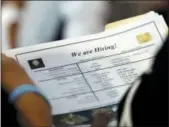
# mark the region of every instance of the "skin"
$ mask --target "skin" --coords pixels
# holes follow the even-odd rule
[[[50,107],[46,101],[43,98],[36,94],[30,92],[20,96],[14,104],[16,107],[18,111],[20,116],[28,127],[47,126],[49,127],[52,126],[52,122],[51,111]],[[1,81],[2,85],[3,83],[2,88],[5,90],[10,94],[15,88],[23,84],[30,84],[34,85],[34,84],[22,67],[20,67],[14,59],[8,57],[3,54],[1,54],[1,59],[2,57],[1,63],[2,67],[1,68],[2,76]]]
[[[155,10],[153,9],[157,10],[161,9],[168,8],[168,1],[163,0],[163,1],[137,1],[137,2],[139,6],[138,7],[138,11],[141,12],[143,11],[141,10]],[[10,44],[9,44],[11,48],[16,48],[17,46],[17,42],[16,42],[19,25],[19,22],[14,22],[10,24],[8,30],[9,28],[9,33],[8,33],[10,41]],[[19,9],[21,12],[23,8],[24,9],[26,2],[25,0],[20,0],[18,1],[3,1],[3,5],[8,4],[10,4],[15,8]],[[141,7],[141,3],[143,3],[142,5]],[[131,3],[133,2],[132,0]],[[140,2],[140,6],[139,4]]]
[[[16,41],[17,39],[17,35],[19,26],[19,22],[15,21],[16,22],[11,22],[13,23],[9,24],[8,30],[9,28],[9,34],[8,32],[9,40],[9,44],[10,48],[16,48],[17,46],[17,42]],[[21,0],[17,1],[4,1],[2,2],[2,6],[8,5],[12,5],[10,6],[19,10],[19,11],[23,11],[21,10],[24,9],[25,5],[25,0]]]
[[[15,105],[20,113],[21,117],[28,127],[47,126],[52,126],[51,110],[49,106],[42,98],[37,95],[33,93],[27,93],[20,97],[15,103]],[[2,62],[1,60],[2,66],[1,70],[2,74],[2,81],[1,81],[3,85],[2,87],[9,93],[14,89],[20,85],[25,84],[30,84],[35,85],[26,73],[23,68],[20,67],[13,59],[1,54],[2,56]],[[94,117],[94,122],[92,123],[92,127],[107,127],[108,121],[108,113],[106,112],[101,112]],[[10,33],[9,31],[10,44],[11,48],[15,48],[17,47],[16,38],[18,27],[19,27],[17,22],[13,22],[15,23],[10,24],[9,29]],[[7,2],[3,1],[3,6],[6,4],[11,4],[16,8],[20,9],[20,10],[24,8],[25,1],[21,0],[23,1],[9,1]],[[157,9],[158,8],[159,9],[168,7],[168,3],[166,0],[166,3],[162,2],[158,3]]]
[[[52,126],[52,118],[51,109],[47,102],[42,98],[36,94],[32,93],[26,93],[18,98],[16,102],[14,104],[16,107],[19,113],[20,118],[22,122],[21,123],[29,127],[45,126],[50,127]],[[35,85],[21,66],[13,59],[3,54],[1,54],[1,70],[2,74],[1,83],[3,84],[2,87],[5,90],[10,94],[15,88],[23,84],[30,84]],[[109,116],[107,111],[105,110],[103,110],[94,116],[94,122],[92,123],[92,127],[107,127]]]
[[[15,103],[15,105],[20,114],[19,115],[23,125],[25,125],[29,127],[46,126],[50,127],[52,124],[51,110],[49,106],[42,98],[37,95],[33,93],[27,93],[20,97]],[[32,81],[21,66],[17,64],[17,62],[13,59],[8,57],[3,54],[1,54],[2,61],[1,59],[2,66],[1,70],[2,74],[2,81],[1,81],[3,85],[2,87],[9,93],[14,89],[19,86],[23,84],[30,84],[34,85],[33,81]],[[108,112],[104,111],[105,112],[100,112],[94,116],[94,120],[92,124],[92,127],[107,127],[108,121]],[[10,47],[12,48],[16,48],[17,46],[16,38],[19,25],[19,23],[17,22],[13,22],[13,23],[9,25],[9,33],[8,33],[10,41]],[[3,1],[3,6],[6,4],[10,4],[15,8],[19,9],[21,12],[23,8],[24,10],[25,1],[23,0],[19,0],[21,1]]]
[[[94,120],[91,127],[107,127],[109,120],[109,113],[107,109],[102,109],[101,111],[94,115]]]

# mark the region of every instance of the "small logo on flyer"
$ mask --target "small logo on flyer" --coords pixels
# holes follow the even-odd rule
[[[137,40],[139,43],[140,44],[148,42],[152,40],[152,35],[151,37],[150,33],[147,32],[136,36]]]
[[[31,69],[36,69],[45,67],[44,63],[43,62],[42,58],[37,58],[39,59],[28,60],[29,65]]]

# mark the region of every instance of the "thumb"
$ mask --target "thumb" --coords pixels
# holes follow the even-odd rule
[[[107,127],[109,119],[109,112],[105,110],[101,110],[101,111],[97,113],[94,117],[94,120],[92,124],[92,127]]]

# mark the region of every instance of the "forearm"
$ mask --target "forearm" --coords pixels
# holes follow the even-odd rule
[[[18,111],[19,111],[20,115],[24,120],[25,124],[29,127],[46,126],[50,127],[51,125],[52,127],[52,118],[51,111],[50,107],[44,99],[38,95],[34,93],[27,93],[18,98],[18,99],[15,104]]]
[[[50,127],[52,124],[52,119],[50,106],[46,100],[41,96],[39,95],[41,94],[39,90],[35,87],[33,82],[29,77],[22,67],[17,64],[15,60],[6,56],[3,54],[1,54],[2,70],[1,68],[2,76],[1,81],[3,89],[8,93],[9,97],[9,101],[14,104],[20,116],[24,121],[23,123],[29,127],[47,126]]]

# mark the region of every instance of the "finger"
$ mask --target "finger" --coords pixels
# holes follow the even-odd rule
[[[2,53],[1,54],[1,60],[4,61],[16,61],[11,57],[9,57]]]
[[[100,120],[105,120],[103,121],[108,122],[109,118],[109,114],[106,112],[100,112],[97,117],[97,118],[99,121],[100,123]]]
[[[102,114],[105,116],[109,117],[109,111],[106,109],[101,109],[100,112]]]
[[[102,109],[98,112],[95,114],[93,115],[96,116],[100,114],[104,114],[102,115],[109,117],[109,111],[108,110],[104,108],[105,109]]]
[[[109,115],[108,111],[105,110],[101,110],[101,111],[97,113],[94,117],[94,120],[92,124],[92,127],[107,127],[109,119]]]
[[[1,53],[1,60],[6,60],[8,58],[5,54]]]
[[[9,63],[10,62],[14,62],[15,60],[13,58],[9,57],[2,53],[1,54],[1,59],[2,63],[7,63],[5,62]]]

